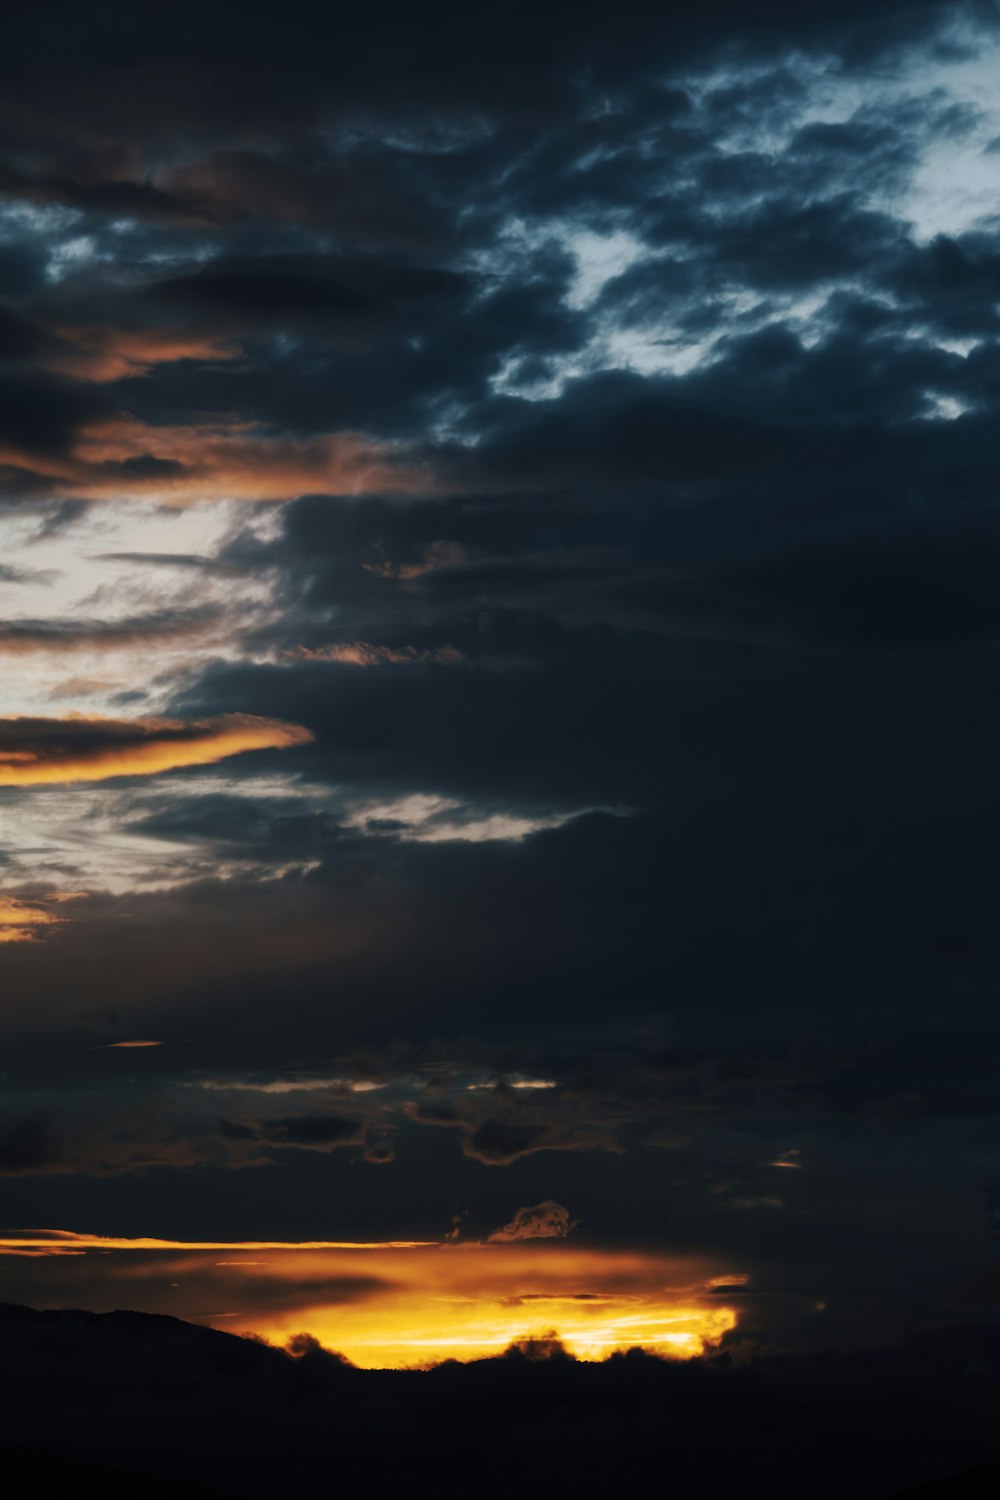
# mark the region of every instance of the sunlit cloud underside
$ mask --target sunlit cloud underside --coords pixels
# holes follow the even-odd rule
[[[253,750],[289,748],[309,742],[313,737],[305,727],[245,714],[228,714],[192,722],[162,718],[123,720],[75,715],[60,719],[18,717],[0,720],[0,787],[100,781],[117,777],[151,775],[183,767],[205,765]]]

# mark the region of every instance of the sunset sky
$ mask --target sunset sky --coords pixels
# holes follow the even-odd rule
[[[1000,1310],[998,1007],[1000,988],[1000,13],[991,0],[664,5],[351,7],[108,2],[20,5],[0,64],[0,1302],[163,1312],[280,1342],[303,1330],[362,1365],[407,1365],[500,1352],[511,1340],[553,1332],[585,1359],[634,1344],[681,1358],[715,1347],[846,1348]]]

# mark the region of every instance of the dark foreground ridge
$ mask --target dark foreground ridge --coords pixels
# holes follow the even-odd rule
[[[405,1488],[466,1489],[479,1496],[601,1493],[654,1480],[667,1492],[705,1497],[765,1492],[774,1497],[886,1497],[913,1490],[913,1500],[1000,1493],[1000,1436],[995,1432],[1000,1380],[1000,1333],[967,1327],[940,1330],[893,1349],[673,1364],[633,1351],[597,1365],[578,1363],[550,1344],[523,1346],[495,1359],[419,1372],[359,1371],[304,1337],[295,1354],[167,1317],[125,1312],[40,1311],[4,1304],[0,1309],[0,1456],[5,1500],[94,1495],[114,1500],[139,1494],[146,1500],[269,1500],[307,1487],[315,1495],[356,1485],[379,1497]]]

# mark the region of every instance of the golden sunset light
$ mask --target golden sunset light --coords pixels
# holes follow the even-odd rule
[[[294,1313],[251,1324],[237,1313],[220,1315],[215,1326],[230,1331],[257,1332],[279,1345],[299,1331],[309,1333],[362,1368],[405,1368],[434,1364],[446,1359],[465,1361],[495,1356],[514,1343],[555,1337],[569,1353],[584,1361],[602,1360],[615,1352],[637,1347],[666,1358],[687,1359],[702,1355],[738,1326],[735,1310],[724,1306],[705,1307],[644,1296],[602,1298],[599,1294],[530,1294],[532,1301],[512,1306],[486,1290],[466,1295],[418,1292],[388,1297],[367,1309],[306,1306]]]
[[[571,1246],[560,1240],[497,1244],[170,1241],[117,1238],[50,1231],[0,1238],[0,1256],[71,1257],[79,1269],[94,1255],[111,1256],[106,1268],[122,1302],[193,1318],[232,1333],[255,1334],[279,1345],[303,1331],[363,1368],[406,1368],[490,1357],[519,1341],[556,1337],[569,1352],[581,1360],[598,1360],[635,1346],[669,1359],[689,1359],[705,1353],[737,1327],[737,1312],[713,1290],[721,1278],[691,1259]]]
[[[211,720],[188,722],[163,718],[120,720],[71,714],[62,720],[35,720],[24,717],[0,720],[0,787],[101,781],[116,777],[147,776],[178,768],[205,765],[254,750],[288,748],[308,743],[313,735],[303,727],[245,714],[227,714]]]

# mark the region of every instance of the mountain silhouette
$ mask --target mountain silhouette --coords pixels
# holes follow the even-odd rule
[[[0,1456],[5,1500],[98,1495],[105,1500],[270,1500],[300,1489],[320,1495],[347,1487],[381,1498],[405,1489],[467,1489],[484,1497],[546,1496],[560,1489],[595,1497],[613,1486],[645,1489],[652,1478],[675,1494],[713,1497],[758,1490],[778,1500],[833,1500],[846,1494],[877,1500],[905,1494],[915,1500],[963,1500],[998,1491],[985,1466],[1000,1459],[993,1415],[1000,1390],[1000,1337],[977,1330],[947,1329],[895,1349],[669,1362],[633,1350],[596,1365],[575,1361],[553,1340],[529,1341],[493,1359],[416,1371],[361,1371],[304,1335],[288,1351],[172,1318],[124,1311],[103,1314],[0,1307]]]

